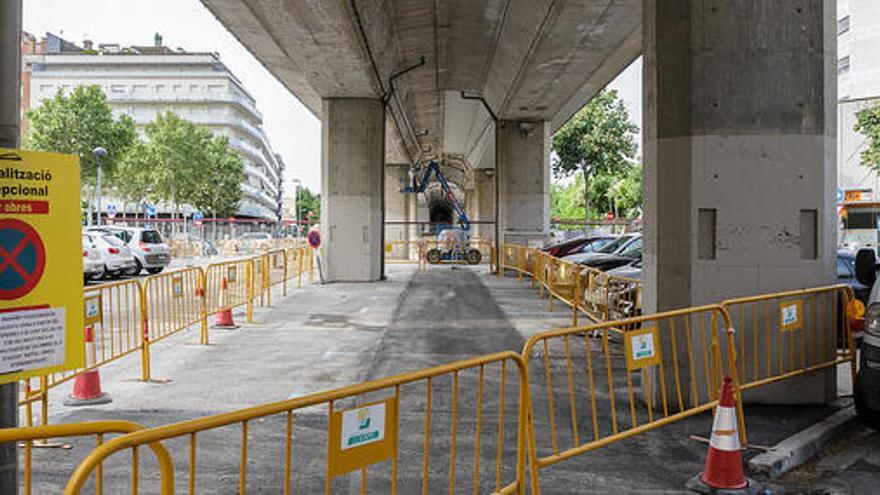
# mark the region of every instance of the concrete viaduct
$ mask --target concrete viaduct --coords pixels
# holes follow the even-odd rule
[[[435,158],[447,169],[475,219],[497,224],[478,228],[505,243],[527,243],[545,238],[549,231],[550,135],[640,54],[644,57],[644,311],[692,306],[734,296],[828,284],[832,279],[837,229],[834,211],[836,121],[836,1],[823,0],[202,0],[205,6],[322,122],[323,251],[327,278],[334,281],[376,281],[382,279],[384,220],[428,220],[432,209],[443,209],[443,197],[429,190],[427,205],[396,190],[410,163]],[[17,48],[16,2],[2,2],[3,69],[0,84],[5,129],[11,129],[10,99]],[[831,379],[809,386],[814,398],[828,396]],[[416,235],[411,227],[392,234],[403,239]]]

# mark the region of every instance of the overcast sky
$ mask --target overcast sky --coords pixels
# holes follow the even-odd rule
[[[314,192],[320,189],[320,122],[259,63],[204,7],[199,0],[24,0],[24,30],[39,36],[52,32],[80,45],[83,39],[89,38],[96,43],[118,43],[122,45],[152,45],[155,32],[161,33],[165,45],[173,48],[181,47],[189,51],[218,51],[222,60],[253,95],[264,118],[264,127],[274,150],[282,156],[287,166],[285,191],[292,191],[290,180],[297,177]],[[619,90],[634,121],[641,129],[641,63],[639,59],[610,85]]]

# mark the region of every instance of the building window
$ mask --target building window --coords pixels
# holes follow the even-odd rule
[[[850,68],[850,56],[846,56],[838,60],[838,74],[841,75],[849,72]]]
[[[850,16],[848,15],[838,20],[838,35],[842,35],[842,34],[847,32],[850,28]]]
[[[156,93],[161,93],[165,92],[165,85],[160,84],[156,84],[154,89]]]
[[[124,93],[126,89],[124,85],[111,85],[110,90],[113,93],[119,94]]]

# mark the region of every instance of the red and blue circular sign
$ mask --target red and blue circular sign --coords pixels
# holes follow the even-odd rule
[[[45,268],[46,258],[45,246],[36,230],[27,223],[16,219],[0,219],[0,300],[13,300],[23,297],[32,291],[38,284]]]
[[[308,243],[313,249],[317,249],[320,245],[321,239],[319,232],[315,230],[311,230],[308,235]]]

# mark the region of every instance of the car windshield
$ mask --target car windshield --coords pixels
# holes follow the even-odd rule
[[[591,241],[587,243],[582,247],[580,251],[584,253],[591,252],[597,252],[614,240],[611,238],[599,238]]]
[[[643,239],[639,238],[628,245],[623,252],[619,253],[623,256],[633,257],[640,254],[642,249],[642,240]]]
[[[596,252],[602,253],[606,253],[610,254],[615,252],[619,248],[623,245],[631,240],[631,236],[621,236],[607,244]]]
[[[158,244],[162,243],[162,239],[160,234],[154,230],[146,230],[141,233],[141,241],[145,243],[152,244]]]

